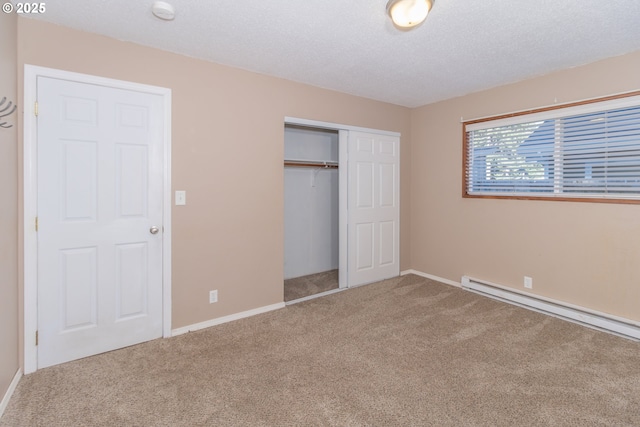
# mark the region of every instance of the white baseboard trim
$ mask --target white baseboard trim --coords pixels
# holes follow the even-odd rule
[[[22,377],[22,370],[18,369],[3,398],[0,402],[0,418],[1,418],[19,382]]]
[[[491,282],[472,278],[464,275],[461,280],[463,289],[535,311],[539,312],[595,329],[636,340],[640,340],[640,322],[616,316],[557,300],[517,290]]]
[[[171,337],[210,327],[260,314],[279,309],[286,307],[284,302],[283,302],[249,310],[218,318],[175,329],[172,330]]]
[[[411,269],[401,271],[401,276],[409,274],[413,274],[439,282],[456,287],[461,288],[462,286],[460,282],[458,282],[433,275],[415,270]]]

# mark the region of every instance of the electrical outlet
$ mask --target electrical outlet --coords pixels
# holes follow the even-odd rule
[[[531,277],[525,276],[524,277],[524,287],[528,289],[532,289],[533,285],[533,280]]]
[[[216,290],[212,290],[209,294],[209,303],[216,303],[218,300],[218,291]]]

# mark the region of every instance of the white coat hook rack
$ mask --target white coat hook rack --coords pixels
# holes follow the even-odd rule
[[[8,98],[4,97],[0,100],[0,120],[14,113],[18,106],[14,104],[10,100],[7,105],[3,107]],[[5,128],[9,128],[13,126],[4,121],[0,121],[0,127]]]

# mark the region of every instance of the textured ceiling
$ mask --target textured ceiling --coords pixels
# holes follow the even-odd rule
[[[299,82],[409,107],[414,107],[606,58],[640,50],[640,0],[437,0],[425,23],[411,31],[399,31],[392,25],[385,12],[386,0],[169,0],[176,9],[176,20],[168,22],[155,19],[150,11],[153,0],[55,0],[46,3],[46,13],[31,17],[86,31]]]

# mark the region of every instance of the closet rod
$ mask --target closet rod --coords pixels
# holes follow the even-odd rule
[[[338,168],[338,164],[330,162],[311,162],[291,161],[284,161],[284,166],[303,167],[314,167],[319,168],[336,169]]]

